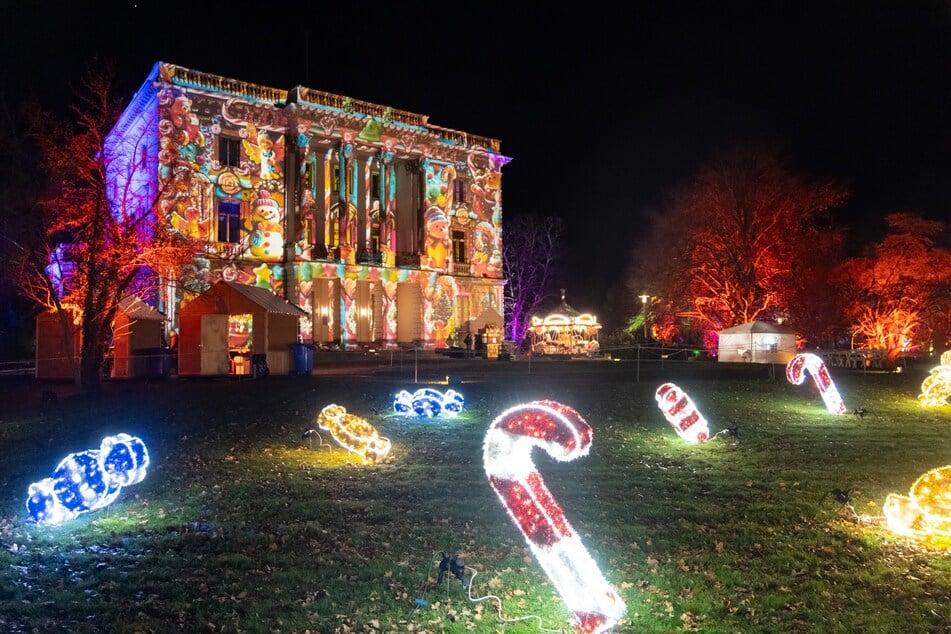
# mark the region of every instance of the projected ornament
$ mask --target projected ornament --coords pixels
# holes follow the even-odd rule
[[[838,415],[846,413],[846,407],[837,390],[822,359],[816,355],[808,353],[798,354],[789,361],[786,367],[786,375],[789,382],[795,385],[801,385],[805,380],[806,370],[811,375],[814,383],[818,389],[827,409],[831,413]]]
[[[377,431],[369,422],[364,419],[348,413],[343,406],[332,404],[323,408],[317,419],[317,423],[320,428],[328,431],[337,443],[349,451],[360,456],[363,462],[377,462],[385,458],[391,448],[391,443],[389,439],[379,435]]]
[[[707,421],[700,413],[689,396],[676,385],[672,383],[665,383],[658,388],[655,394],[655,400],[667,420],[681,438],[688,442],[695,443],[700,443],[709,439],[709,430]]]
[[[490,483],[512,520],[522,533],[538,561],[568,607],[574,626],[581,632],[588,634],[604,632],[614,627],[626,613],[626,606],[620,596],[607,582],[536,469],[531,456],[533,447],[541,447],[555,460],[567,462],[588,454],[592,440],[592,427],[573,409],[557,402],[545,400],[528,403],[506,410],[491,423],[484,442],[484,467]]]
[[[464,402],[462,395],[450,388],[444,393],[432,388],[422,388],[411,394],[405,390],[399,392],[394,396],[393,407],[397,413],[408,416],[415,415],[422,417],[433,417],[442,415],[453,416],[457,415],[463,410]]]
[[[941,354],[940,364],[931,370],[929,376],[922,382],[921,393],[918,397],[920,405],[924,407],[937,407],[949,404],[949,397],[951,397],[951,349]]]
[[[883,509],[889,529],[898,534],[910,537],[921,538],[934,536],[947,537],[951,536],[951,464],[931,470],[919,477],[911,487],[909,496],[888,494]]]
[[[83,513],[98,510],[113,502],[118,496],[122,487],[138,483],[144,479],[149,462],[149,457],[144,443],[138,438],[123,433],[103,438],[99,450],[90,450],[69,454],[59,463],[51,476],[29,486],[26,507],[35,521],[46,524],[57,525],[74,518]]]

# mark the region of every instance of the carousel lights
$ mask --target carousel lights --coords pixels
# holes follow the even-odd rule
[[[552,401],[536,401],[508,409],[495,419],[489,428],[484,443],[484,466],[490,484],[567,606],[573,623],[579,632],[590,634],[608,631],[617,625],[626,612],[626,606],[618,593],[607,582],[536,469],[531,457],[532,449],[537,446],[545,450],[553,459],[564,462],[587,455],[592,441],[591,426],[571,407]]]
[[[149,456],[144,443],[136,437],[122,433],[102,439],[99,450],[90,450],[69,454],[58,465],[51,476],[29,486],[26,506],[33,519],[39,523],[58,525],[83,513],[98,510],[113,502],[118,496],[122,487],[138,483],[144,479],[149,462]]]
[[[846,413],[846,407],[833,382],[826,366],[822,359],[816,355],[808,353],[798,354],[789,361],[786,367],[786,375],[789,382],[795,385],[801,385],[805,380],[806,370],[812,377],[814,383],[818,389],[828,411],[833,414],[840,415]]]
[[[919,402],[922,407],[936,407],[949,404],[949,397],[951,397],[951,349],[943,353],[940,358],[940,364],[931,370],[929,376],[925,378],[921,386],[921,393],[918,397]]]
[[[931,470],[919,477],[911,487],[909,496],[888,494],[883,509],[888,528],[899,535],[915,538],[940,537],[951,537],[951,464]]]
[[[708,423],[696,408],[691,398],[674,383],[664,383],[656,390],[655,399],[664,416],[681,438],[690,443],[701,443],[710,438]]]
[[[414,414],[421,417],[435,417],[444,414],[448,416],[456,416],[464,409],[464,397],[454,390],[450,389],[444,393],[432,388],[422,388],[411,394],[407,390],[402,390],[395,395],[393,403],[394,411],[402,415],[409,416]]]
[[[377,431],[368,421],[347,412],[343,406],[332,404],[323,408],[317,417],[317,423],[320,428],[330,432],[335,441],[348,451],[359,455],[364,463],[371,462],[378,462],[384,459],[391,449],[391,443],[389,439],[379,435]]]

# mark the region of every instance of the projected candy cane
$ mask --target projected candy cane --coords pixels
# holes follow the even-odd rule
[[[805,379],[805,370],[809,372],[822,397],[828,411],[834,414],[842,414],[846,413],[846,407],[835,386],[822,359],[814,354],[805,353],[797,355],[787,363],[786,375],[789,382],[796,385],[801,385]]]
[[[555,586],[570,611],[573,623],[583,633],[590,634],[607,631],[616,625],[626,612],[626,606],[620,596],[607,582],[554,498],[545,485],[531,458],[532,447],[541,447],[554,459],[565,462],[587,455],[592,441],[592,430],[586,421],[572,408],[553,401],[536,401],[506,410],[490,424],[484,443],[484,467],[490,483],[513,521],[523,534],[539,563]]]
[[[688,395],[673,383],[665,383],[658,388],[655,394],[655,400],[668,421],[680,437],[688,442],[697,443],[703,442],[709,438],[709,430],[707,421],[699,412]]]

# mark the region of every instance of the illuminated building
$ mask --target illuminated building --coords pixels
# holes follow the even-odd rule
[[[392,348],[403,342],[419,342],[425,348],[440,348],[464,324],[487,309],[503,311],[501,169],[510,159],[499,154],[499,141],[431,124],[428,117],[296,85],[287,91],[158,62],[121,116],[112,134],[119,140],[147,130],[148,175],[126,179],[157,195],[156,209],[171,229],[193,241],[199,253],[185,287],[164,279],[154,306],[170,317],[170,328],[178,327],[178,308],[219,279],[265,288],[305,311],[299,329],[303,342],[348,348],[363,344]]]

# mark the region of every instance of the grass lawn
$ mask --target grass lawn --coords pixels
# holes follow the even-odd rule
[[[779,367],[772,381],[764,366],[685,362],[647,363],[590,361],[512,362],[446,360],[300,377],[110,382],[103,398],[88,402],[69,395],[69,388],[3,380],[0,435],[0,632],[507,632],[569,631],[568,610],[489,485],[483,465],[483,441],[490,423],[508,407],[535,400],[554,400],[574,408],[594,429],[590,454],[564,463],[535,448],[533,461],[587,549],[628,607],[616,632],[951,632],[951,541],[915,542],[887,531],[881,509],[888,493],[907,494],[918,475],[951,462],[951,406],[923,410],[916,399],[928,365],[895,374],[831,371],[848,409],[865,408],[866,416],[828,414],[813,384],[789,385]],[[55,527],[33,523],[25,507],[28,485],[47,477],[67,453],[98,448],[103,436],[123,432],[141,437],[152,461],[145,481],[123,488],[114,504]],[[384,463],[364,465],[333,442],[327,432],[305,436],[323,407],[333,402],[366,419],[393,444]],[[465,410],[456,418],[416,419],[394,413],[392,395],[450,375],[465,398]],[[654,402],[655,389],[670,380],[686,391],[710,423],[711,432],[737,430],[691,446],[677,436]],[[453,577],[436,584],[443,552],[464,560],[466,588]],[[59,399],[43,402],[41,390],[60,391]]]

